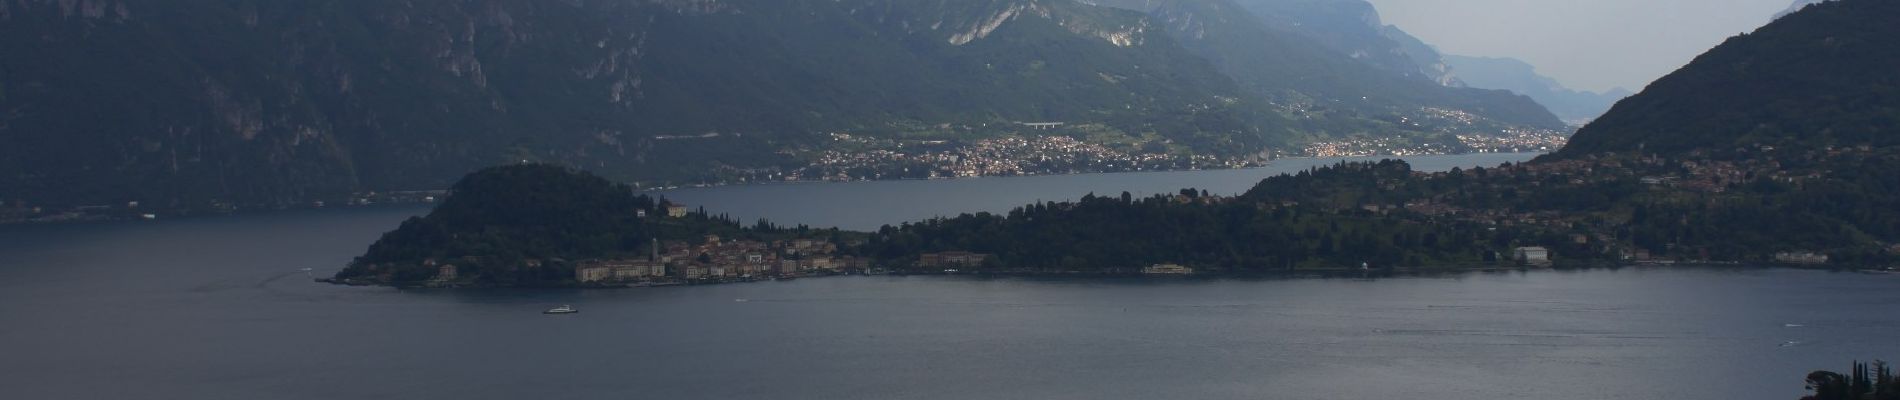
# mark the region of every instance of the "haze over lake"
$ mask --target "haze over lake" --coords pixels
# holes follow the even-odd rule
[[[577,399],[607,398],[940,399],[1002,398],[1355,399],[1373,398],[1714,399],[1799,397],[1804,373],[1874,354],[1900,354],[1900,293],[1891,289],[1900,276],[1768,269],[1624,269],[1371,278],[1241,280],[991,279],[968,277],[841,277],[709,286],[616,290],[401,290],[316,284],[402,220],[427,210],[412,207],[311,211],[133,223],[0,227],[0,357],[0,398],[39,399],[93,398],[298,399],[358,398]],[[1183,185],[1236,194],[1267,171],[1256,170],[935,181],[728,187],[668,193],[696,204],[754,206],[746,214],[814,223],[849,214],[848,228],[937,213],[1005,209],[1028,196],[1052,200],[1080,191],[1161,193]],[[763,207],[784,193],[830,197],[833,208]],[[584,311],[576,316],[543,316],[539,311],[566,303]],[[919,200],[871,197],[913,191],[926,193]],[[1431,160],[1494,163],[1491,155]]]

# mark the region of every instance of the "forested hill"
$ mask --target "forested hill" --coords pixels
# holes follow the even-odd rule
[[[1605,115],[1578,132],[1558,156],[1570,158],[1597,153],[1641,151],[1669,155],[1703,148],[1717,152],[1765,146],[1803,149],[1864,145],[1884,147],[1900,143],[1900,69],[1900,4],[1889,0],[1844,0],[1813,5],[1751,33],[1731,38],[1681,69],[1657,81],[1641,93],[1620,102]]]
[[[412,285],[438,276],[435,262],[457,265],[468,281],[484,285],[505,286],[539,286],[572,284],[574,264],[560,260],[576,261],[604,257],[642,258],[653,251],[654,240],[678,241],[695,240],[709,234],[735,239],[798,234],[763,221],[749,226],[701,211],[670,216],[667,201],[633,193],[633,188],[581,171],[547,164],[523,164],[488,168],[471,174],[456,183],[446,199],[426,216],[411,218],[384,235],[335,277],[343,282]],[[545,265],[528,266],[545,261]]]
[[[1061,0],[686,0],[500,1],[198,0],[177,2],[0,0],[0,198],[46,205],[142,202],[153,208],[209,202],[274,205],[352,191],[434,189],[480,167],[525,159],[579,166],[625,181],[656,175],[772,166],[780,149],[825,140],[828,132],[874,133],[939,126],[1013,126],[1017,122],[1054,121],[1109,124],[1126,132],[1157,132],[1208,149],[1256,150],[1285,135],[1270,114],[1233,110],[1250,107],[1230,79],[1153,28],[1143,14]],[[710,137],[685,150],[655,151],[662,137]]]
[[[387,282],[415,282],[434,276],[436,272],[425,266],[425,259],[459,263],[461,257],[493,258],[495,271],[480,271],[485,275],[514,278],[512,272],[499,269],[521,265],[523,259],[636,253],[661,233],[639,216],[642,209],[659,216],[663,212],[653,198],[633,196],[631,187],[615,184],[596,176],[549,165],[520,165],[483,169],[464,178],[453,187],[449,196],[426,217],[414,217],[402,223],[399,229],[386,233],[337,277],[341,278]],[[522,277],[531,282],[539,277]]]

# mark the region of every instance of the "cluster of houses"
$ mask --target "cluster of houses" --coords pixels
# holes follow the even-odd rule
[[[728,241],[716,235],[707,235],[698,245],[681,242],[655,242],[649,256],[632,259],[606,259],[582,261],[575,267],[575,280],[584,284],[631,282],[722,280],[826,274],[869,268],[869,260],[850,256],[839,256],[837,244],[817,239],[797,239],[768,242],[745,240]]]

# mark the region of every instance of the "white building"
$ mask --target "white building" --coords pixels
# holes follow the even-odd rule
[[[1546,248],[1533,246],[1534,247],[1520,247],[1516,249],[1514,259],[1523,265],[1536,266],[1547,266],[1551,265],[1550,251]]]
[[[1805,265],[1823,265],[1828,263],[1830,259],[1828,255],[1811,252],[1783,252],[1775,255],[1774,260],[1779,263]]]
[[[1158,264],[1148,267],[1142,269],[1143,274],[1159,275],[1189,275],[1194,273],[1193,269],[1185,266],[1174,264]]]

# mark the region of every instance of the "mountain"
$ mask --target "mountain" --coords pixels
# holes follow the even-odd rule
[[[1319,44],[1379,69],[1409,77],[1426,79],[1448,86],[1457,86],[1450,70],[1436,50],[1398,27],[1384,24],[1382,18],[1374,5],[1362,0],[1235,0],[1238,4],[1276,29],[1297,33],[1314,39]]]
[[[1143,14],[1058,0],[673,0],[501,1],[193,0],[164,3],[102,0],[0,0],[0,100],[0,201],[46,204],[95,204],[137,201],[160,207],[211,204],[281,205],[339,193],[439,188],[471,169],[531,159],[585,167],[618,180],[659,179],[783,165],[786,149],[823,145],[833,131],[893,135],[938,126],[1012,126],[1021,121],[1099,123],[1129,133],[1153,132],[1209,151],[1251,152],[1290,136],[1275,115],[1247,99],[1229,77],[1155,28]]]
[[[1779,19],[1788,15],[1792,14],[1812,5],[1833,0],[1796,0],[1789,8],[1775,15],[1772,19]]]
[[[1295,114],[1293,119],[1307,124],[1296,130],[1343,134],[1402,131],[1417,128],[1406,123],[1368,124],[1364,121],[1418,121],[1424,109],[1456,110],[1470,113],[1489,124],[1561,129],[1565,125],[1546,109],[1528,98],[1501,91],[1445,86],[1435,69],[1421,66],[1420,58],[1435,66],[1436,53],[1407,34],[1402,42],[1386,35],[1398,30],[1379,24],[1377,14],[1370,4],[1356,0],[1091,0],[1098,4],[1143,11],[1191,50],[1206,58],[1252,92]],[[1366,118],[1310,118],[1314,115],[1358,115]]]
[[[1470,87],[1505,90],[1525,95],[1537,101],[1568,122],[1583,124],[1600,116],[1616,102],[1632,94],[1626,89],[1618,88],[1602,93],[1569,89],[1554,79],[1539,74],[1532,65],[1517,59],[1448,55],[1443,58],[1459,80]]]
[[[1641,151],[1664,154],[1678,154],[1700,149],[1721,152],[1764,146],[1816,149],[1832,146],[1886,146],[1900,145],[1900,83],[1900,40],[1900,25],[1891,22],[1900,17],[1900,2],[1881,0],[1843,0],[1811,6],[1771,23],[1750,34],[1733,37],[1677,71],[1654,82],[1647,89],[1617,104],[1607,114],[1580,130],[1559,154],[1567,158],[1597,153]]]
[[[922,252],[957,250],[996,254],[995,265],[1049,271],[1130,271],[1160,262],[1218,273],[1311,269],[1369,270],[1538,265],[1570,266],[1656,264],[1794,265],[1809,268],[1892,269],[1900,259],[1900,175],[1889,172],[1900,167],[1900,96],[1894,90],[1900,63],[1899,33],[1900,1],[1842,0],[1810,7],[1750,34],[1734,38],[1623,102],[1581,132],[1562,153],[1526,163],[1428,173],[1416,172],[1402,162],[1342,163],[1267,179],[1237,198],[1197,196],[1194,190],[1147,199],[1086,196],[1081,202],[1032,204],[1003,215],[965,215],[882,229],[871,241],[872,253],[887,261]]]

